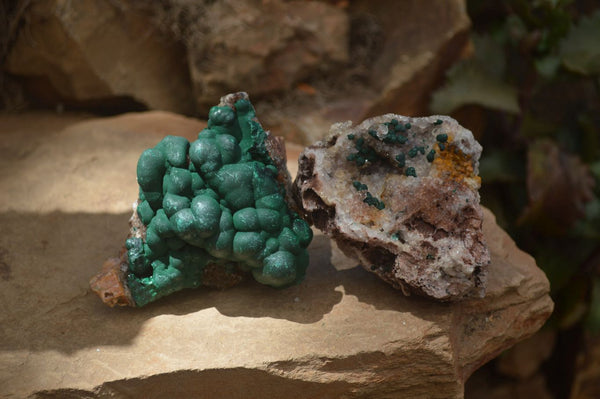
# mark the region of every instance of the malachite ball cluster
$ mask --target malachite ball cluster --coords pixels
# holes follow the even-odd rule
[[[139,188],[138,217],[146,227],[145,238],[130,237],[126,243],[129,266],[127,283],[136,305],[141,306],[181,289],[197,287],[203,284],[203,270],[209,264],[215,264],[227,271],[239,270],[251,273],[258,282],[275,287],[282,287],[297,283],[303,279],[308,263],[307,247],[312,239],[312,232],[308,224],[289,208],[285,200],[285,187],[277,181],[278,171],[265,146],[267,134],[256,120],[253,107],[246,98],[234,102],[234,107],[218,106],[211,109],[207,128],[200,132],[197,140],[192,143],[181,137],[167,136],[154,147],[143,152],[138,162],[137,173]]]

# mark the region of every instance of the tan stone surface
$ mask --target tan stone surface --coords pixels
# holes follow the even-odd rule
[[[134,113],[103,120],[70,115],[65,117],[60,117],[53,114],[34,114],[3,116],[0,125],[0,154],[0,186],[2,190],[0,197],[0,210],[7,211],[46,213],[54,211],[68,212],[111,213],[129,212],[138,194],[135,171],[137,159],[143,150],[153,146],[167,134],[182,135],[193,141],[199,131],[206,126],[205,122],[160,111],[154,111],[138,114]]]
[[[61,102],[89,108],[122,104],[128,96],[152,109],[159,109],[190,114],[194,109],[192,94],[184,50],[172,39],[154,27],[150,16],[141,12],[141,8],[133,2],[102,0],[37,0],[32,2],[23,16],[24,24],[7,58],[5,68],[9,73],[21,77],[29,92],[39,101],[51,104]]]
[[[126,234],[131,203],[136,197],[135,166],[139,152],[157,142],[166,132],[193,138],[204,123],[165,113],[146,113],[73,122],[64,127],[50,116],[22,115],[22,127],[12,118],[0,117],[0,291],[0,397],[87,398],[113,397],[120,398],[250,398],[275,397],[298,398],[461,398],[464,381],[473,370],[506,348],[536,331],[552,311],[548,282],[531,257],[520,251],[496,224],[491,214],[485,211],[484,230],[492,255],[486,299],[450,305],[404,296],[361,268],[350,268],[325,237],[318,234],[311,245],[311,263],[303,284],[279,291],[249,281],[226,291],[203,289],[178,293],[141,309],[109,309],[88,289],[88,279],[97,272],[106,258],[116,255]]]

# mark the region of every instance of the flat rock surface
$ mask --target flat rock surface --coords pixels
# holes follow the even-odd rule
[[[487,294],[485,299],[446,304],[403,295],[341,255],[326,236],[317,235],[310,246],[311,260],[304,283],[284,290],[276,290],[250,281],[226,291],[204,289],[185,291],[140,309],[108,309],[88,288],[88,281],[107,257],[115,255],[125,239],[132,201],[136,198],[135,167],[139,154],[168,133],[194,138],[204,123],[160,111],[101,119],[44,115],[1,116],[0,130],[0,304],[0,397],[87,398],[109,397],[146,398],[252,398],[275,397],[298,398],[461,398],[464,382],[476,368],[537,330],[552,312],[548,281],[530,256],[517,249],[511,239],[496,224],[492,214],[484,210],[484,234],[490,247],[492,262],[489,268]]]

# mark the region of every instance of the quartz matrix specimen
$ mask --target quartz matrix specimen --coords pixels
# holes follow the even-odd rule
[[[258,282],[276,287],[291,285],[303,279],[308,262],[307,247],[312,238],[311,228],[288,205],[286,187],[292,183],[285,165],[285,149],[282,142],[263,130],[246,93],[234,93],[221,99],[221,104],[211,109],[207,128],[200,132],[197,140],[190,144],[184,137],[167,136],[153,148],[144,151],[138,161],[137,172],[139,199],[130,223],[131,229],[121,263],[123,281],[134,304],[141,306],[178,290],[203,285],[225,287],[237,283],[245,272],[250,272]],[[91,281],[94,290],[114,304],[124,302],[102,289],[98,279]]]
[[[295,182],[296,194],[307,220],[332,237],[347,255],[357,257],[363,266],[408,295],[412,292],[441,300],[456,300],[466,297],[484,295],[485,269],[491,259],[482,234],[482,211],[479,205],[478,161],[482,149],[471,133],[451,118],[443,116],[412,118],[388,114],[367,120],[354,128],[350,122],[332,125],[330,136],[303,151],[299,161],[299,172]]]

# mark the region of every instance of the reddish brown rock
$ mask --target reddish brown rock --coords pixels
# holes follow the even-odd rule
[[[136,306],[132,298],[128,288],[125,283],[125,274],[127,270],[127,262],[124,250],[119,258],[110,258],[104,262],[100,272],[90,280],[90,286],[92,290],[98,294],[104,303],[111,307],[118,306]]]
[[[471,296],[484,296],[485,278],[489,255],[482,232],[482,218],[478,190],[481,179],[477,176],[481,147],[470,132],[448,117],[407,118],[399,115],[388,114],[367,120],[353,128],[350,123],[333,125],[329,137],[306,149],[299,159],[299,172],[296,182],[300,202],[308,220],[335,240],[343,251],[358,258],[363,266],[408,295],[412,292],[442,300],[455,300]]]

